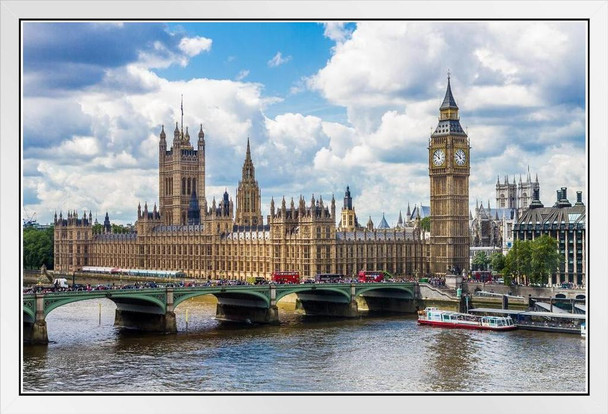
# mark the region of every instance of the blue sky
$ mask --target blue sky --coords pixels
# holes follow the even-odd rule
[[[124,22],[25,22],[23,28],[23,209],[43,223],[51,222],[54,211],[90,210],[101,219],[107,211],[114,222],[134,222],[138,204],[158,202],[158,137],[162,124],[168,128],[168,137],[180,115],[180,95],[184,96],[184,124],[194,131],[204,124],[207,150],[207,199],[219,198],[226,188],[234,200],[248,136],[251,140],[252,156],[262,193],[263,216],[268,214],[270,199],[322,196],[326,201],[334,194],[339,204],[349,184],[360,222],[380,222],[383,212],[391,226],[408,204],[429,204],[427,146],[431,128],[435,126],[450,69],[454,96],[459,106],[462,126],[468,128],[471,147],[470,205],[473,209],[477,200],[494,207],[496,178],[525,179],[529,167],[532,177],[539,176],[542,203],[552,206],[557,188],[568,187],[571,200],[578,189],[586,192],[585,124],[586,26],[583,22],[520,21],[466,22],[367,21],[363,22]]]

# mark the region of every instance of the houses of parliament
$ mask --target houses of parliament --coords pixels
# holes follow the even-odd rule
[[[159,135],[159,204],[138,206],[134,231],[124,234],[113,233],[107,212],[101,232],[93,232],[92,214],[72,212],[55,214],[54,238],[55,270],[69,272],[81,270],[85,266],[115,267],[125,269],[179,270],[191,277],[244,279],[255,276],[269,277],[273,271],[298,271],[302,277],[312,277],[319,273],[338,273],[351,276],[362,270],[385,270],[396,276],[419,276],[431,273],[468,270],[470,237],[468,225],[469,179],[470,170],[468,137],[460,125],[457,105],[453,97],[449,77],[445,97],[440,107],[438,126],[429,139],[429,167],[431,214],[431,236],[425,237],[420,225],[420,217],[404,222],[400,220],[394,228],[360,226],[349,188],[345,192],[342,205],[338,212],[334,196],[329,201],[319,197],[271,200],[269,213],[265,221],[261,209],[261,195],[248,139],[241,177],[234,201],[226,191],[220,200],[208,203],[205,192],[205,135],[201,124],[195,146],[187,128],[183,129],[183,108],[181,125],[176,123],[170,148],[163,125]]]

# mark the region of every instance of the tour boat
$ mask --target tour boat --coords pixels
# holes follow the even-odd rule
[[[432,307],[428,307],[424,310],[419,312],[418,323],[422,325],[428,325],[442,327],[468,329],[503,331],[512,330],[517,328],[510,316],[503,317],[497,316],[481,316],[442,310]]]

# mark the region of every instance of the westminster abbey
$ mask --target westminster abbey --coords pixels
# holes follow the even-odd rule
[[[469,140],[459,123],[458,108],[452,95],[449,79],[446,94],[440,110],[439,125],[429,141],[429,166],[431,185],[431,227],[438,230],[428,238],[420,228],[420,219],[398,224],[392,228],[359,225],[348,186],[342,208],[338,213],[335,199],[291,197],[272,200],[265,221],[261,209],[261,195],[248,139],[241,180],[238,184],[235,201],[226,191],[220,200],[208,203],[205,194],[205,135],[200,125],[195,148],[188,131],[176,122],[171,148],[168,144],[164,126],[159,133],[159,204],[137,206],[137,220],[132,233],[114,234],[107,213],[102,232],[94,234],[91,213],[80,216],[75,211],[55,216],[55,270],[69,272],[80,270],[85,266],[115,267],[125,269],[176,270],[185,272],[189,277],[243,279],[256,276],[270,277],[273,271],[298,271],[302,277],[313,277],[319,273],[340,273],[350,277],[360,270],[385,270],[397,276],[422,276],[429,273],[444,273],[448,268],[466,269],[468,262],[468,206]],[[451,213],[443,210],[454,205],[458,210]]]

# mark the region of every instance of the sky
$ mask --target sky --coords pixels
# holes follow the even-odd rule
[[[101,222],[107,211],[113,223],[134,223],[139,203],[158,204],[158,145],[161,126],[165,125],[169,147],[183,96],[184,127],[189,127],[194,145],[202,123],[206,141],[206,196],[209,204],[227,191],[234,201],[249,138],[257,180],[261,189],[263,218],[269,214],[270,200],[322,197],[327,202],[334,196],[339,210],[348,185],[359,220],[364,225],[370,216],[377,226],[384,215],[392,227],[409,205],[429,205],[428,146],[431,129],[435,129],[450,71],[452,91],[460,110],[461,125],[467,130],[471,146],[470,207],[473,212],[477,203],[496,205],[496,182],[538,176],[541,200],[545,206],[553,206],[559,188],[568,187],[568,197],[573,203],[579,190],[587,200],[586,109],[586,24],[582,22],[533,21],[445,22],[402,21],[316,22],[22,22],[22,170],[23,218],[34,217],[42,224],[52,222],[54,212],[88,211]]]

